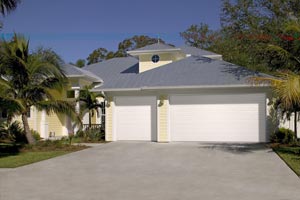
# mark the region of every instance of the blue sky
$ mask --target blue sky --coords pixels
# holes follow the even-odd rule
[[[40,0],[22,0],[17,9],[3,19],[4,27],[0,32],[1,36],[9,36],[12,32],[22,33],[29,37],[32,50],[40,45],[51,48],[61,55],[66,62],[74,62],[80,58],[85,58],[96,48],[103,47],[109,50],[116,50],[118,43],[125,39],[134,35],[145,34],[156,38],[158,35],[167,42],[177,45],[181,45],[184,43],[178,34],[186,29],[192,24],[198,24],[202,22],[209,24],[212,29],[218,29],[220,26],[220,12],[221,0],[152,0],[150,1],[142,0]]]

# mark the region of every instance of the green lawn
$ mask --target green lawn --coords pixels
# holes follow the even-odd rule
[[[277,147],[272,149],[274,149],[274,150],[286,163],[299,177],[300,175],[300,147]]]
[[[52,141],[48,140],[49,141],[40,141],[34,145],[26,145],[8,144],[0,143],[0,168],[13,168],[33,163],[48,159],[66,154],[88,148],[87,146],[79,145],[70,145],[67,141],[61,140]]]
[[[11,155],[3,157],[0,157],[0,168],[13,168],[29,164],[44,160],[55,157],[60,156],[71,152],[67,151],[51,151],[49,152],[23,152],[15,155]]]

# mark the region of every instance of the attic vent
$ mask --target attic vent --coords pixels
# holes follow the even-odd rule
[[[152,58],[152,62],[155,63],[159,62],[160,57],[157,55],[153,55]]]

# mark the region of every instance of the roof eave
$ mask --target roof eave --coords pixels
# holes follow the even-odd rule
[[[153,50],[143,50],[131,51],[127,51],[127,53],[133,56],[145,54],[155,53],[159,53],[172,52],[181,51],[181,49],[177,48],[175,49],[169,49]]]
[[[107,92],[124,91],[140,91],[153,90],[157,90],[176,89],[204,89],[208,88],[208,89],[227,88],[251,88],[255,87],[260,88],[270,88],[270,85],[244,85],[240,84],[242,85],[210,85],[204,86],[206,85],[200,86],[163,86],[147,87],[147,86],[139,88],[107,88],[101,89],[103,88],[92,89],[92,91],[102,91]]]
[[[65,77],[70,78],[82,78],[92,82],[99,83],[103,83],[103,80],[98,78],[93,77],[85,75],[68,75]]]

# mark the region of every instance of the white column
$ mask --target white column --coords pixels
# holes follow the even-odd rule
[[[80,101],[76,102],[75,110],[78,114],[80,111],[80,102],[78,102]],[[75,95],[75,99],[79,98],[80,93],[80,89],[75,89],[74,91]]]
[[[76,87],[74,91],[74,95],[75,99],[79,98],[80,92],[80,88],[78,87]],[[75,110],[78,115],[80,112],[80,103],[81,102],[77,101],[75,106]],[[77,132],[79,128],[76,126],[74,127],[73,123],[72,125],[74,128],[74,133],[78,133]]]
[[[47,139],[49,138],[48,128],[48,124],[46,120],[46,111],[44,110],[42,110],[41,116],[40,129],[40,133],[42,138]]]

